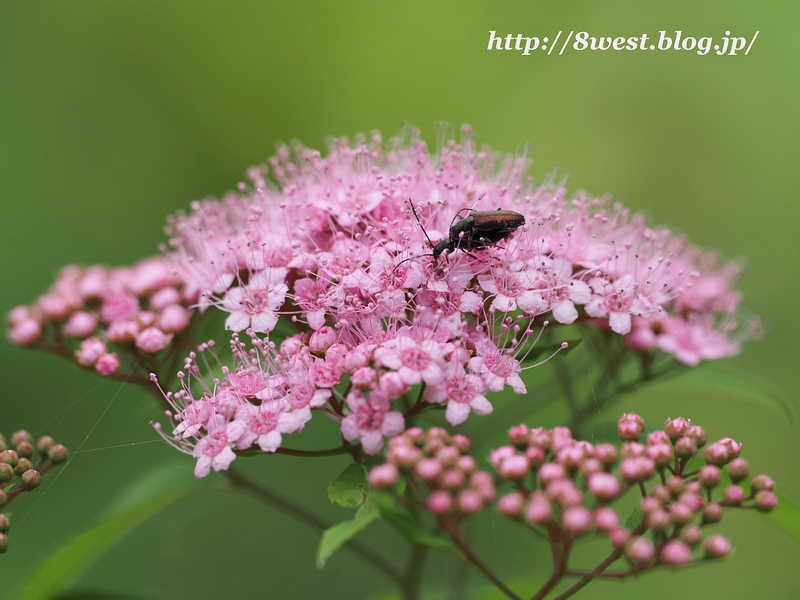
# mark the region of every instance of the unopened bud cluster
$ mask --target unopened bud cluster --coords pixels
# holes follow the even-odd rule
[[[156,256],[143,260],[133,266],[110,269],[99,265],[86,268],[70,266],[64,268],[48,293],[40,296],[34,305],[16,307],[8,314],[9,338],[15,345],[36,346],[63,354],[71,351],[80,365],[93,368],[102,376],[112,376],[119,371],[121,364],[119,356],[109,345],[145,353],[157,353],[169,345],[174,335],[188,328],[192,315],[191,306],[197,301],[198,293],[190,290],[177,276],[170,258]]]
[[[49,436],[44,436],[36,440],[25,430],[20,430],[13,433],[9,441],[0,433],[0,553],[6,552],[8,545],[7,535],[10,527],[9,517],[2,513],[8,504],[19,494],[37,489],[42,484],[42,475],[56,465],[65,462],[68,457],[68,450]]]
[[[711,535],[703,539],[702,527],[720,521],[724,507],[755,508],[762,511],[770,511],[777,504],[772,480],[763,474],[753,478],[749,486],[742,485],[750,472],[747,462],[738,457],[742,446],[730,437],[708,445],[705,430],[684,419],[668,419],[665,428],[651,433],[640,443],[645,427],[644,420],[637,414],[625,414],[618,421],[618,433],[623,443],[619,450],[611,444],[596,445],[574,439],[569,428],[557,427],[551,430],[520,425],[509,430],[510,445],[493,450],[489,458],[500,478],[512,483],[516,490],[499,498],[496,506],[503,515],[529,523],[555,542],[569,545],[576,538],[596,532],[607,535],[612,545],[625,554],[636,572],[659,564],[682,565],[690,563],[700,546],[706,557],[719,558],[731,553],[730,543],[721,535]],[[643,496],[639,505],[644,519],[631,530],[621,526],[621,516],[608,505],[630,490]],[[687,469],[688,461],[704,447],[705,466],[693,471]],[[734,484],[721,488],[724,469]]]
[[[477,461],[470,455],[471,441],[462,434],[451,435],[443,428],[434,427],[426,431],[414,426],[402,434],[391,439],[385,463],[373,469],[369,478],[370,485],[377,488],[391,488],[396,484],[402,474],[420,495],[426,498],[425,505],[430,512],[438,517],[456,522],[468,515],[476,513],[495,502],[496,490],[493,476],[489,473],[478,469]]]

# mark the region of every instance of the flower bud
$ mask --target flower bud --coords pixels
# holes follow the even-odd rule
[[[632,442],[631,441],[623,443],[621,450],[621,455],[625,458],[632,458],[644,456],[646,453],[646,447],[638,442]]]
[[[421,450],[414,446],[398,445],[391,448],[387,455],[387,460],[402,469],[407,470],[411,470],[419,461],[423,459],[423,454]]]
[[[546,455],[546,451],[542,448],[538,446],[531,446],[524,450],[524,456],[528,461],[532,468],[537,468],[542,465],[545,461]]]
[[[516,456],[516,449],[511,446],[502,446],[492,451],[489,457],[489,461],[496,470],[499,470],[501,465],[504,460],[510,457]]]
[[[763,489],[756,493],[755,498],[755,505],[758,510],[762,512],[768,512],[775,508],[778,502],[775,494],[771,491]]]
[[[10,481],[14,476],[14,468],[10,465],[6,463],[0,463],[0,483],[4,483]]]
[[[674,419],[668,418],[665,427],[665,432],[673,442],[687,434],[692,426],[691,420],[680,418],[681,417]]]
[[[729,449],[726,445],[717,442],[707,446],[704,452],[704,456],[707,462],[718,466],[722,466],[726,464],[731,460],[732,456]]]
[[[527,425],[523,424],[513,427],[509,430],[509,437],[511,444],[521,450],[527,449],[531,432],[531,430]]]
[[[32,457],[35,451],[34,446],[31,441],[23,441],[18,444],[16,449],[19,455],[24,458],[28,459]]]
[[[462,434],[457,434],[451,437],[450,443],[459,450],[460,453],[464,454],[468,454],[471,450],[472,446],[471,442],[468,437]]]
[[[639,506],[641,511],[645,516],[656,510],[659,510],[663,508],[663,502],[658,498],[651,496],[641,499]]]
[[[42,481],[42,477],[40,473],[33,469],[29,469],[23,473],[21,477],[22,483],[22,487],[27,490],[30,491],[37,488],[41,485]]]
[[[657,509],[650,512],[646,517],[647,526],[655,531],[664,531],[670,526],[671,522],[669,513],[662,509]]]
[[[647,456],[653,460],[658,468],[661,469],[669,465],[673,459],[673,448],[671,444],[666,444],[660,443],[648,446],[646,452]]]
[[[378,373],[373,369],[367,366],[356,369],[351,378],[352,385],[358,389],[365,390],[373,389],[376,387],[378,380]]]
[[[562,465],[570,471],[574,471],[578,466],[585,456],[585,452],[583,448],[576,446],[563,447],[558,453],[557,458],[558,463]]]
[[[649,446],[660,444],[671,444],[672,441],[665,431],[661,430],[651,432],[646,439],[646,445]]]
[[[724,501],[728,504],[735,505],[740,504],[744,501],[745,497],[745,492],[740,486],[736,485],[732,485],[724,490],[723,495]]]
[[[697,444],[691,437],[679,437],[674,443],[675,454],[682,459],[690,459],[698,450]]]
[[[691,438],[696,444],[698,448],[702,447],[706,444],[707,440],[707,435],[706,431],[701,426],[693,425],[687,432],[684,436]]]
[[[627,542],[630,538],[630,534],[628,530],[623,527],[616,527],[609,532],[609,538],[613,546],[617,549],[621,549]]]
[[[64,463],[68,458],[68,450],[64,445],[60,444],[54,444],[49,448],[48,452],[48,456],[51,461],[55,464]]]
[[[579,464],[578,470],[587,480],[592,474],[604,472],[604,468],[605,466],[603,462],[596,458],[586,458]]]
[[[773,491],[775,486],[774,482],[769,476],[761,474],[754,477],[752,481],[752,486],[753,490],[758,491],[764,489],[769,491]]]
[[[16,475],[21,475],[27,471],[33,468],[33,464],[31,460],[22,456],[19,461],[14,470]]]
[[[691,562],[692,554],[691,548],[686,544],[679,541],[673,540],[666,543],[659,554],[659,558],[662,563],[673,566],[678,566],[687,564]]]
[[[19,460],[19,454],[14,450],[8,449],[0,452],[0,463],[4,463],[14,467],[18,464]]]
[[[505,516],[512,518],[516,518],[520,516],[525,502],[524,497],[518,493],[511,493],[503,496],[498,500],[497,505],[498,511]]]
[[[673,495],[676,496],[683,492],[685,488],[685,482],[683,478],[679,476],[673,476],[667,481],[667,485]]]
[[[566,530],[574,535],[580,535],[588,530],[592,523],[592,516],[590,511],[584,506],[572,506],[565,509],[561,516],[561,520],[562,524]]]
[[[384,464],[373,468],[369,475],[369,485],[375,488],[390,488],[399,480],[399,472],[397,468],[394,464]]]
[[[91,335],[94,331],[98,324],[97,318],[92,314],[82,311],[78,311],[71,314],[68,318],[63,330],[66,335],[73,338],[82,339]]]
[[[548,462],[544,464],[539,468],[538,473],[539,478],[543,486],[546,487],[553,481],[565,478],[566,476],[566,472],[563,466],[557,463]]]
[[[719,484],[721,473],[719,467],[712,465],[706,465],[699,470],[698,481],[706,488],[710,489]]]
[[[516,455],[505,458],[501,463],[498,469],[498,472],[501,477],[514,481],[518,481],[525,477],[530,471],[530,466],[527,459],[522,455]]]
[[[601,532],[610,532],[614,529],[619,527],[619,516],[613,509],[606,507],[598,507],[594,512],[594,516],[593,518],[596,529]]]
[[[311,351],[319,356],[323,356],[330,346],[337,342],[338,336],[337,331],[328,326],[323,326],[312,333],[309,340],[309,348]]]
[[[732,480],[736,483],[746,478],[749,473],[749,466],[746,460],[739,458],[734,458],[728,465],[728,473]]]
[[[435,515],[442,515],[448,512],[452,509],[453,499],[450,493],[442,490],[437,490],[432,493],[426,504],[427,507],[430,512]]]
[[[552,518],[553,513],[551,504],[544,496],[539,493],[533,493],[527,507],[525,509],[525,517],[533,523],[541,525],[548,523]]]
[[[465,486],[466,480],[465,474],[461,471],[456,469],[446,469],[440,477],[441,486],[449,490],[455,491]]]
[[[696,513],[692,506],[684,502],[676,502],[669,508],[669,517],[672,523],[679,525],[683,525],[689,523],[694,518]]]
[[[453,468],[458,465],[458,461],[461,456],[458,450],[452,446],[445,446],[438,450],[435,456],[435,458],[441,462],[444,467]]]
[[[477,470],[478,466],[477,462],[474,457],[468,455],[464,455],[458,459],[457,468],[466,474],[469,475],[473,473]]]
[[[168,346],[173,336],[165,334],[160,328],[152,327],[147,327],[140,332],[136,338],[136,346],[141,350],[148,353],[156,353]]]
[[[635,564],[642,565],[652,560],[655,556],[655,549],[652,543],[646,538],[635,536],[631,536],[625,544],[625,554],[628,559]]]
[[[622,441],[634,441],[639,439],[643,432],[645,427],[645,423],[642,417],[634,413],[627,414],[623,414],[618,421],[618,432]]]
[[[635,482],[647,480],[654,474],[655,468],[655,464],[652,459],[645,457],[636,457],[634,458],[627,458],[623,460],[620,466],[620,474],[627,482]]]
[[[7,500],[7,494],[2,490],[0,490],[0,510],[1,510],[6,506]]]
[[[609,502],[619,496],[622,491],[622,485],[616,477],[609,473],[599,472],[591,475],[587,480],[588,488],[595,497],[602,502]]]
[[[693,547],[699,544],[702,538],[702,528],[698,525],[689,525],[682,528],[679,535],[680,540]]]
[[[731,553],[731,548],[730,544],[726,538],[719,534],[715,534],[708,537],[705,542],[704,547],[707,556],[713,558],[722,558],[727,556]]]
[[[33,438],[30,433],[25,430],[18,430],[13,433],[11,437],[11,442],[12,446],[18,450],[19,445],[24,442],[31,443],[33,442]]]
[[[709,503],[704,507],[703,512],[703,518],[702,520],[703,524],[716,523],[720,521],[722,517],[723,512],[722,507],[719,503]]]
[[[479,512],[483,507],[483,500],[481,496],[477,491],[470,489],[463,489],[458,495],[458,499],[457,499],[459,511],[465,514],[473,514]]]
[[[551,449],[552,437],[552,433],[548,430],[544,428],[532,428],[529,441],[529,445],[542,447],[545,451]]]
[[[121,364],[118,356],[114,353],[107,353],[98,358],[94,365],[96,372],[103,377],[108,377],[114,374],[118,371]]]
[[[6,535],[2,533],[0,533],[0,553],[4,553],[7,551],[8,547],[8,539]]]
[[[595,449],[595,457],[603,462],[607,466],[613,465],[618,459],[618,452],[615,446],[611,444],[600,444]]]

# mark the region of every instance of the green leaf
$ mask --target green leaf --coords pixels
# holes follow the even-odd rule
[[[350,465],[334,480],[329,485],[327,489],[328,493],[328,497],[331,503],[336,503],[346,508],[354,508],[359,506],[364,502],[365,491],[368,487],[367,480],[367,473],[364,465],[354,463]]]
[[[191,488],[189,481],[195,482],[190,470],[184,462],[154,473],[122,494],[122,498],[103,519],[79,532],[53,551],[33,569],[32,573],[26,577],[24,586],[12,597],[16,600],[39,600],[56,597],[71,583],[133,530],[150,517],[187,494]]]
[[[638,505],[634,507],[634,508],[625,523],[625,528],[632,532],[644,519],[644,516]]]
[[[323,532],[317,551],[317,567],[321,569],[332,554],[375,520],[380,517],[380,513],[372,495],[368,495],[364,503],[358,510],[353,520],[340,523],[329,528]]]
[[[756,375],[717,365],[705,365],[701,367],[688,370],[678,377],[663,385],[676,386],[687,385],[698,388],[701,393],[705,389],[712,388],[716,392],[722,391],[736,397],[742,397],[776,406],[786,415],[790,422],[794,422],[794,413],[790,402],[785,394],[771,382]]]
[[[398,509],[395,505],[394,498],[387,494],[373,492],[382,518],[391,526],[410,541],[415,544],[453,553],[462,558],[464,554],[451,543],[430,533],[407,511]]]
[[[768,513],[760,513],[766,520],[779,529],[790,536],[796,543],[800,544],[800,504],[793,500],[783,495],[778,495],[778,504],[774,510]]]

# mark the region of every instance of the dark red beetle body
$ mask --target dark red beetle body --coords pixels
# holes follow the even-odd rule
[[[513,211],[499,209],[491,211],[471,211],[468,216],[459,220],[451,225],[448,237],[435,244],[432,253],[435,260],[445,251],[449,253],[458,248],[464,251],[484,249],[495,244],[511,235],[514,231],[525,223],[524,216]]]

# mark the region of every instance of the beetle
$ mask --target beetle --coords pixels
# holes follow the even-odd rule
[[[429,238],[426,231],[422,228],[426,238],[433,248],[432,255],[435,261],[444,252],[451,253],[457,249],[467,252],[471,250],[482,250],[494,245],[510,236],[513,232],[525,223],[525,217],[517,212],[499,209],[490,211],[478,211],[467,209],[460,210],[455,216],[449,230],[449,235],[435,244]],[[417,222],[422,226],[412,201],[409,197],[409,202]],[[460,214],[467,210],[471,211],[466,217],[460,218]]]

